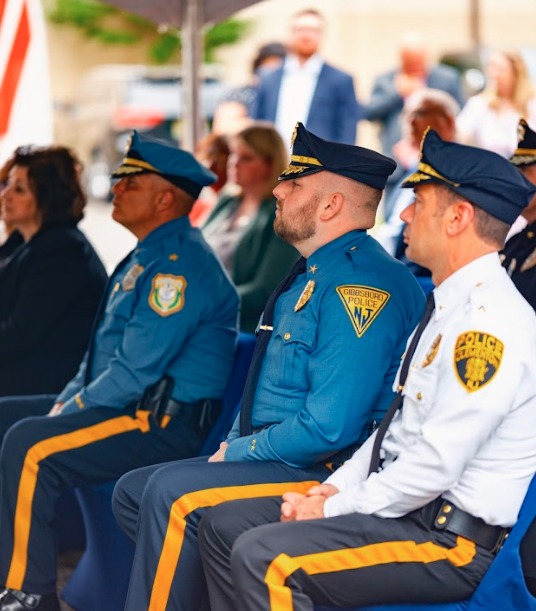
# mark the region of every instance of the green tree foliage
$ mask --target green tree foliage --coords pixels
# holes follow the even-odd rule
[[[146,38],[152,41],[149,50],[150,61],[161,64],[171,61],[178,61],[178,55],[181,49],[181,31],[171,27],[161,30],[153,23],[139,16],[118,9],[108,4],[94,0],[53,0],[46,16],[54,24],[73,26],[81,30],[88,37],[99,41],[104,44],[114,44],[133,45]],[[240,40],[249,29],[251,23],[234,19],[229,19],[205,29],[205,61],[210,62],[215,61],[215,51],[221,46],[233,44]]]

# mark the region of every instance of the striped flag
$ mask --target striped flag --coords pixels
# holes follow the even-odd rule
[[[0,164],[4,161],[17,146],[27,144],[50,144],[53,136],[52,129],[53,123],[44,17],[40,0],[0,0]]]

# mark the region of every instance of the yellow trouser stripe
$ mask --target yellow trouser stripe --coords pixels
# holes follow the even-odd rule
[[[397,541],[372,544],[358,548],[342,549],[295,557],[282,554],[275,558],[269,566],[265,578],[269,591],[271,611],[292,611],[293,606],[291,589],[284,585],[288,577],[300,568],[309,575],[337,572],[392,563],[418,562],[425,563],[448,560],[455,566],[460,567],[468,564],[473,560],[476,550],[474,542],[457,536],[456,547],[449,549],[439,546],[432,542],[418,544],[412,541]]]
[[[10,568],[5,586],[17,590],[22,589],[26,571],[28,545],[31,523],[32,505],[41,461],[53,454],[78,448],[104,439],[119,434],[135,430],[146,432],[150,429],[149,420],[150,412],[138,411],[135,419],[131,416],[122,416],[79,430],[45,439],[32,446],[27,452],[23,466],[19,486],[15,513],[14,534],[14,545]]]
[[[165,611],[168,601],[171,587],[180,555],[186,526],[186,516],[190,513],[204,507],[211,507],[226,501],[273,496],[278,496],[290,491],[304,493],[313,486],[318,484],[317,480],[316,481],[294,482],[248,485],[206,489],[186,494],[173,503],[164,542],[155,577],[148,611]]]

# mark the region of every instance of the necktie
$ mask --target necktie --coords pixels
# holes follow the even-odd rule
[[[288,275],[280,284],[271,295],[268,300],[265,307],[262,318],[262,324],[259,329],[259,335],[257,340],[245,385],[242,400],[240,415],[240,432],[241,436],[246,436],[252,434],[252,428],[251,419],[255,395],[258,382],[264,358],[273,329],[273,321],[275,305],[281,294],[288,290],[298,275],[305,272],[306,268],[306,259],[300,257]]]
[[[398,391],[394,399],[386,413],[377,431],[376,437],[374,441],[369,469],[369,475],[378,471],[380,462],[380,448],[388,428],[396,413],[402,406],[403,401],[402,392],[408,375],[410,364],[417,347],[419,341],[426,327],[430,320],[435,307],[435,303],[433,291],[428,296],[423,317],[417,328],[406,353],[400,370]]]
[[[88,345],[86,368],[84,379],[84,386],[87,386],[91,381],[92,365],[95,349],[95,341],[97,331],[104,316],[104,312],[111,292],[116,282],[117,273],[127,264],[133,252],[132,250],[116,267],[110,278],[109,278],[103,294],[93,322]]]

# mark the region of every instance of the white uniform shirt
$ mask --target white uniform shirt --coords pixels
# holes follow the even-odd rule
[[[324,63],[320,56],[314,55],[301,66],[296,56],[288,55],[284,61],[283,74],[280,88],[275,125],[285,143],[289,146],[293,131],[297,122],[301,122],[305,125],[307,121],[313,97],[320,72]]]
[[[326,482],[338,487],[340,492],[326,501],[324,510],[327,517],[355,512],[393,518],[402,516],[425,505],[440,495],[460,508],[492,525],[511,526],[516,522],[520,507],[536,468],[536,317],[534,311],[521,296],[501,266],[497,253],[479,258],[456,272],[434,290],[436,309],[418,344],[405,386],[403,407],[395,416],[383,440],[380,456],[383,460],[383,469],[367,478],[374,435]]]

